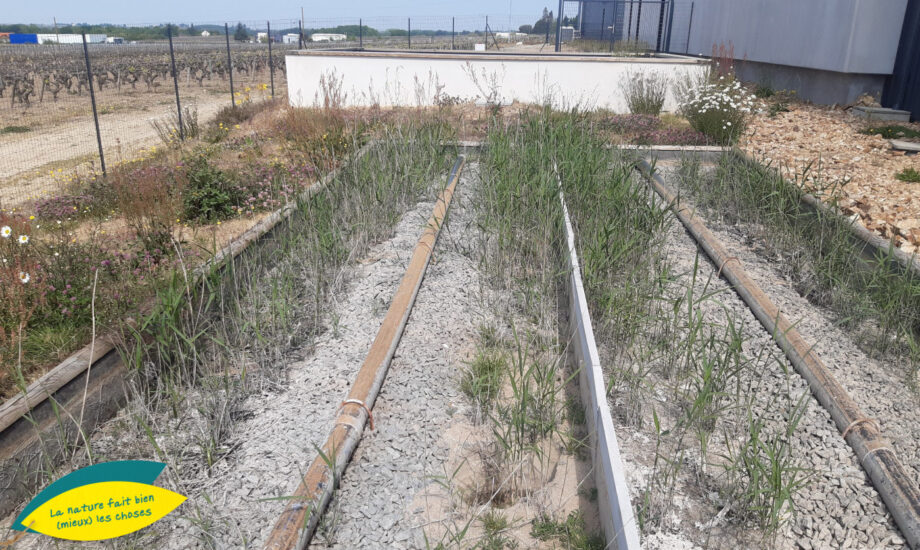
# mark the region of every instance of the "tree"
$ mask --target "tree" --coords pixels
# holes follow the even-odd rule
[[[533,33],[533,27],[532,25],[524,24],[526,25],[521,25],[519,28],[519,32],[527,34],[529,34]]]
[[[190,24],[188,28],[188,34],[191,36],[196,36],[198,33],[197,29],[195,28],[194,24]]]
[[[234,35],[234,40],[242,42],[248,41],[249,37],[247,32],[242,23],[238,23]]]
[[[544,6],[543,14],[539,20],[533,25],[532,32],[535,34],[544,34],[548,32],[553,32],[555,24],[552,11],[548,11]]]

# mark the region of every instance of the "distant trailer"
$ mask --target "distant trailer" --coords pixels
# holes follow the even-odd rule
[[[316,42],[328,42],[343,41],[347,39],[347,37],[345,34],[325,33],[315,33],[310,36],[311,41]]]
[[[105,39],[105,43],[110,44],[124,44],[125,42],[124,38],[122,37],[108,37]]]
[[[82,34],[51,33],[36,34],[38,44],[82,44]],[[107,38],[106,34],[86,34],[87,43],[105,43]]]
[[[299,34],[294,33],[290,33],[286,34],[282,37],[282,42],[285,44],[299,44]]]
[[[38,34],[10,33],[9,38],[10,44],[38,44]]]

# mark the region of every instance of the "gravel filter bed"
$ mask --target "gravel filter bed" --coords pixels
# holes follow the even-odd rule
[[[902,548],[905,543],[864,471],[826,412],[811,395],[804,380],[795,371],[771,337],[725,280],[717,277],[717,270],[676,218],[668,230],[666,252],[679,289],[689,287],[696,254],[700,258],[695,288],[699,295],[709,279],[708,292],[718,292],[714,299],[702,302],[700,308],[709,323],[723,328],[729,315],[744,331],[743,354],[754,362],[739,375],[743,386],[750,384],[756,414],[766,412],[766,431],[783,431],[789,407],[776,404],[793,403],[803,394],[807,394],[807,409],[792,437],[792,448],[799,465],[811,473],[810,482],[795,497],[796,513],[780,528],[774,541],[763,537],[754,524],[732,521],[732,512],[718,493],[719,463],[725,452],[722,433],[745,434],[744,424],[737,432],[732,423],[747,421],[740,412],[721,416],[714,430],[708,454],[711,462],[703,472],[691,440],[673,496],[670,512],[656,531],[643,534],[643,544],[648,549],[735,548],[761,547],[817,549],[862,548]],[[643,491],[650,480],[657,446],[650,408],[654,407],[661,419],[663,429],[672,428],[677,417],[671,391],[663,389],[665,381],[655,372],[646,382],[651,388],[652,402],[645,403],[641,430],[623,421],[621,397],[611,395],[611,402],[634,507],[639,505]],[[772,271],[769,264],[723,232],[716,233],[728,250],[739,257],[747,271],[775,301],[778,287],[792,293]],[[776,301],[781,308],[812,343],[827,330],[830,322],[806,302]],[[840,339],[827,339],[816,348],[827,365],[864,365],[864,355],[840,333]],[[616,365],[609,364],[612,350],[600,340],[602,360],[609,373]],[[676,179],[666,172],[665,181],[674,186]]]
[[[470,199],[479,184],[477,162],[465,168],[406,328],[373,411],[377,429],[366,430],[310,548],[354,549],[433,548],[442,542],[448,548],[472,548],[483,542],[480,522],[470,517],[482,517],[490,507],[463,502],[469,479],[467,468],[485,441],[494,439],[490,424],[460,390],[461,377],[476,353],[481,326],[500,326],[514,308],[512,295],[492,289],[479,269],[478,228]],[[542,514],[563,518],[574,509],[582,510],[590,527],[597,528],[595,505],[578,496],[591,490],[589,463],[555,449],[544,455],[553,473],[535,492],[499,509],[511,523],[504,536],[519,548],[552,548],[556,544],[537,541],[530,535],[532,519]],[[461,530],[469,521],[469,530],[456,541],[449,538]]]
[[[336,413],[368,351],[407,266],[416,243],[433,208],[434,201],[422,201],[400,219],[391,239],[372,247],[368,255],[341,275],[349,282],[337,296],[324,321],[327,329],[315,339],[304,358],[285,367],[289,379],[281,391],[268,391],[250,395],[233,415],[237,420],[223,448],[231,450],[207,471],[194,443],[195,432],[205,427],[197,411],[190,408],[180,419],[162,418],[162,423],[152,426],[161,454],[148,457],[169,464],[157,483],[190,497],[178,510],[146,529],[134,543],[144,547],[177,549],[261,547],[298,483],[330,431]],[[151,450],[145,436],[124,427],[132,425],[130,406],[125,408],[94,437],[94,449],[108,460],[145,458],[130,449]],[[28,537],[19,543],[18,548],[70,547],[47,537]],[[73,547],[111,548],[111,544],[82,544]],[[131,547],[130,536],[121,541]],[[382,426],[388,426],[384,414]]]

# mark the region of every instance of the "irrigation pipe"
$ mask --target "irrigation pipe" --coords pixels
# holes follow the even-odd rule
[[[608,549],[614,546],[619,550],[641,550],[641,545],[637,524],[630,501],[628,487],[613,423],[607,400],[605,379],[596,345],[591,318],[583,285],[573,229],[564,196],[561,179],[555,166],[567,245],[569,270],[569,297],[570,329],[572,333],[573,349],[578,362],[580,384],[594,450],[595,478],[598,491],[598,505]]]
[[[335,422],[326,441],[309,467],[272,530],[264,547],[268,550],[285,550],[306,548],[326,507],[330,502],[337,485],[360,440],[366,423],[370,419],[373,428],[371,411],[379,393],[411,312],[465,162],[465,156],[461,155],[457,159],[450,173],[447,186],[442,192],[415,248],[405,273],[367,356],[353,383],[350,391],[336,415]]]
[[[920,548],[920,491],[910,478],[876,423],[867,417],[828,370],[812,348],[754,281],[750,279],[738,259],[728,254],[719,241],[690,209],[681,206],[679,198],[652,169],[647,161],[642,160],[637,164],[652,188],[673,210],[688,231],[695,239],[763,325],[771,334],[799,374],[804,378],[820,404],[828,411],[842,435],[855,452],[861,464],[911,547],[915,549]]]

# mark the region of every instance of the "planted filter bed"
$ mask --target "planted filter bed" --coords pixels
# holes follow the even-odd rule
[[[637,152],[609,148],[610,134],[593,116],[541,107],[489,120],[483,148],[470,154],[398,349],[361,440],[310,543],[310,548],[607,548],[617,544],[602,533],[594,448],[578,383],[566,289],[568,271],[559,190],[567,201],[632,507],[644,548],[900,548],[905,542],[849,446],[778,347],[672,214],[635,170]],[[151,527],[97,547],[224,548],[261,547],[323,442],[383,319],[456,155],[454,129],[441,117],[382,122],[371,145],[345,161],[324,187],[299,199],[294,214],[224,267],[198,280],[181,271],[158,291],[157,305],[119,345],[128,367],[128,401],[115,417],[77,441],[67,440],[65,465],[42,473],[49,480],[93,462],[147,458],[168,464],[158,484],[190,497],[178,510]],[[816,259],[782,247],[765,221],[779,203],[765,202],[762,219],[723,190],[743,185],[740,167],[712,169],[689,162],[659,166],[667,181],[697,203],[719,237],[794,322],[868,414],[881,420],[911,474],[916,477],[914,389],[903,381],[915,371],[891,368],[891,357],[909,358],[910,308],[883,308],[863,278],[841,287],[864,304],[859,319],[816,299],[837,289],[817,276],[796,279],[789,274],[818,273]],[[872,347],[872,334],[897,326],[898,343]],[[47,540],[29,534],[16,547],[45,548]],[[895,285],[905,274],[887,272],[870,280]],[[788,240],[817,251],[816,243]]]

